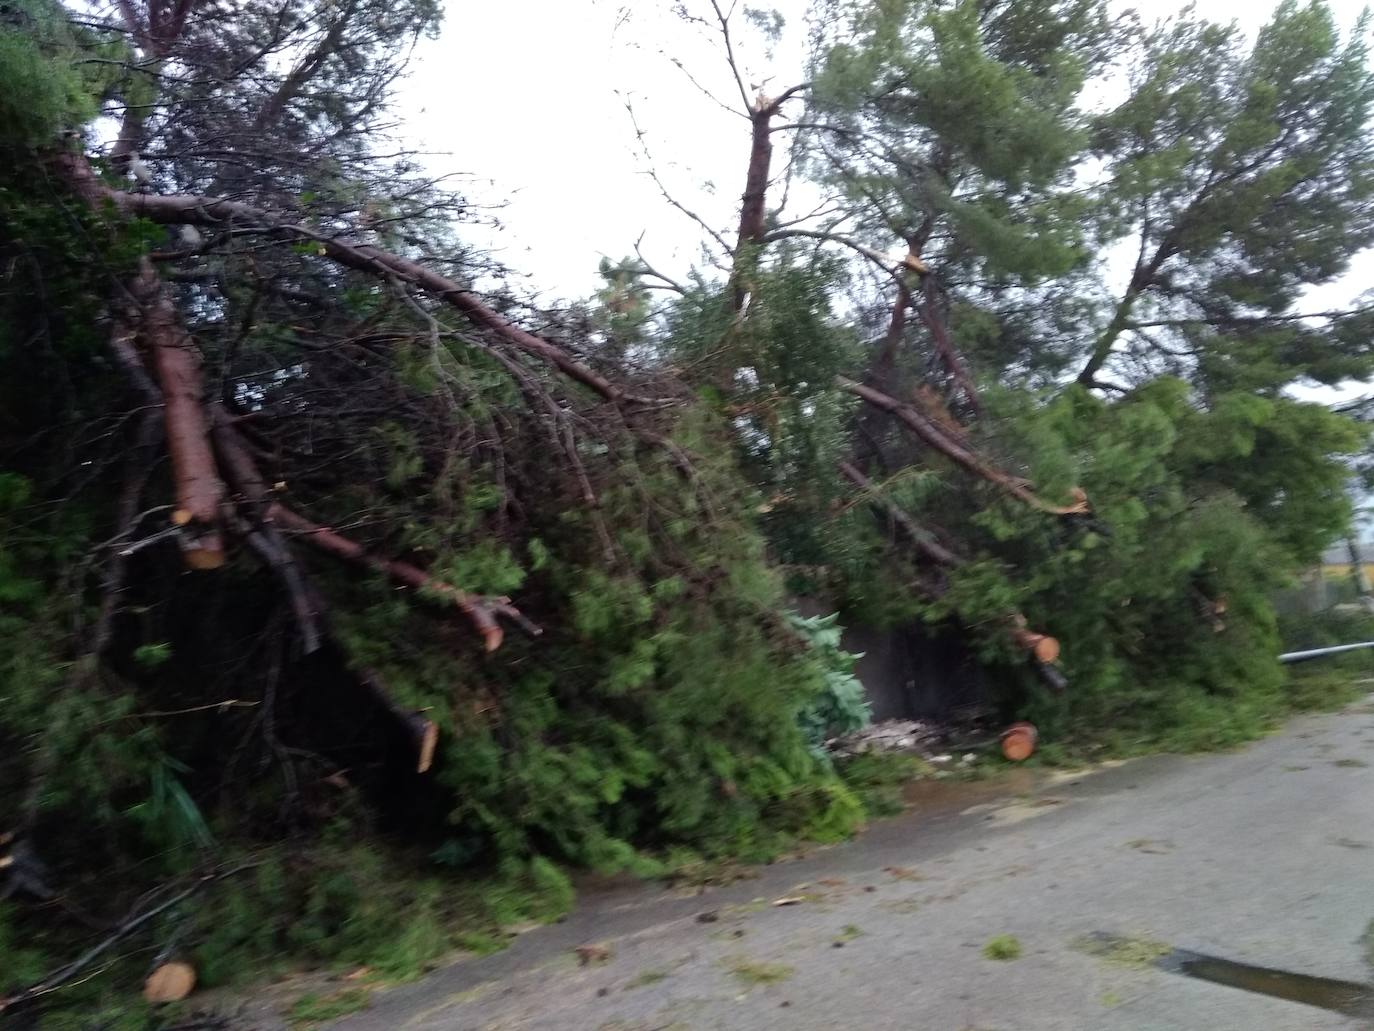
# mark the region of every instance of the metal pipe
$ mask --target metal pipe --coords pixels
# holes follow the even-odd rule
[[[1282,663],[1292,663],[1361,649],[1374,648],[1374,641],[1312,649],[1281,654],[1277,659]]]

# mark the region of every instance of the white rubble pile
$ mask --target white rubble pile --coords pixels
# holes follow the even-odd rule
[[[856,731],[827,741],[826,748],[831,754],[842,757],[877,752],[912,752],[924,754],[938,742],[942,729],[935,724],[923,721],[901,720],[896,719],[876,722]]]

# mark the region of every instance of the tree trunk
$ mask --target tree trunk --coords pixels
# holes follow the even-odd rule
[[[1374,610],[1374,594],[1371,590],[1370,582],[1366,574],[1359,544],[1356,535],[1351,533],[1346,535],[1345,541],[1351,565],[1351,577],[1358,602],[1367,609]]]
[[[1117,340],[1128,325],[1131,312],[1139,294],[1133,287],[1118,304],[1111,321],[1095,343],[1094,349],[1076,381],[1083,386],[1091,387],[1096,385],[1096,376],[1110,356]]]
[[[733,309],[737,314],[742,311],[748,290],[741,265],[752,265],[765,233],[766,223],[766,195],[770,177],[772,149],[771,138],[771,120],[777,108],[769,102],[750,112],[751,128],[751,144],[745,187],[742,197],[739,225],[732,274],[732,291]]]
[[[953,380],[962,392],[972,414],[976,416],[982,416],[981,401],[975,385],[954,348],[949,336],[947,323],[936,307],[935,283],[932,277],[927,276],[925,280],[920,315],[931,336],[938,354]]]
[[[176,504],[171,520],[184,529],[180,537],[185,561],[192,569],[214,569],[225,563],[224,545],[219,523],[224,493],[209,438],[199,351],[191,337],[181,327],[172,304],[150,260],[145,257],[140,262],[140,274],[130,287],[143,310],[140,336],[162,393],[165,434],[174,475]]]

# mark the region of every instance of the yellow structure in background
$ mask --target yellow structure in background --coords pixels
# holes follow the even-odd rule
[[[1331,580],[1351,577],[1353,565],[1349,547],[1342,543],[1329,548],[1323,555],[1320,568],[1323,578]],[[1357,545],[1357,553],[1367,582],[1374,583],[1374,544],[1362,544]]]

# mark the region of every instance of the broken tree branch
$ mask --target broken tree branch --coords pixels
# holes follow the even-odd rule
[[[413,285],[459,310],[474,324],[493,333],[522,352],[538,358],[614,404],[655,405],[660,400],[631,395],[574,357],[565,349],[510,322],[455,281],[406,258],[370,244],[332,237],[249,204],[206,196],[137,194],[109,188],[96,177],[83,155],[62,152],[54,163],[75,191],[95,205],[108,201],[120,212],[160,223],[218,226],[229,222],[282,240],[316,242],[322,255],[355,270],[388,279],[393,277]]]
[[[273,503],[268,510],[268,520],[302,537],[321,551],[381,573],[400,585],[429,593],[450,601],[468,617],[483,638],[486,651],[491,652],[500,647],[505,635],[497,617],[509,620],[531,636],[538,636],[543,630],[524,616],[505,598],[473,595],[434,578],[418,567],[403,561],[385,559],[371,554],[359,544],[327,527],[318,525],[278,503]]]
[[[925,557],[943,566],[958,566],[964,561],[938,541],[934,534],[917,523],[915,519],[885,496],[879,487],[850,462],[842,460],[838,465],[842,474],[876,503],[902,528]]]
[[[947,568],[956,568],[966,561],[941,544],[929,530],[922,526],[910,515],[884,495],[881,488],[850,462],[840,461],[839,466],[842,475],[866,494],[876,505],[880,506],[907,535],[927,559]],[[1062,689],[1065,683],[1063,675],[1048,666],[1057,660],[1060,653],[1060,646],[1057,638],[1028,629],[1027,621],[1021,613],[1015,611],[1005,619],[1012,643],[1028,654],[1041,669],[1040,673],[1053,688]]]
[[[138,276],[130,285],[130,291],[143,309],[138,333],[149,356],[162,394],[166,442],[173,469],[176,499],[171,521],[184,530],[179,538],[186,563],[191,569],[206,570],[220,567],[225,562],[224,543],[218,524],[225,489],[216,469],[203,402],[204,391],[199,350],[179,322],[174,307],[151,261],[143,258]]]
[[[842,376],[836,376],[835,382],[839,389],[859,397],[871,405],[896,417],[925,443],[968,471],[998,486],[1008,493],[1034,508],[1054,515],[1069,515],[1084,514],[1089,510],[1085,498],[1067,506],[1054,505],[1041,499],[1031,490],[1028,482],[987,464],[982,458],[949,436],[947,432],[914,408],[878,390]]]
[[[132,914],[114,928],[113,932],[66,965],[49,974],[36,983],[0,1000],[0,1013],[58,989],[119,941],[136,931],[155,917],[202,890],[211,883],[257,866],[258,862],[248,862],[221,872],[202,875],[189,887],[151,908]]]
[[[812,239],[822,242],[839,244],[852,250],[876,265],[886,273],[901,282],[904,272],[911,271],[924,274],[929,269],[918,257],[913,255],[885,254],[861,242],[843,234],[820,230],[810,230],[798,228],[784,228],[768,232],[762,242],[774,242],[787,239]]]
[[[426,773],[432,766],[439,733],[437,725],[421,713],[405,709],[394,700],[378,675],[369,669],[356,672],[361,683],[411,737],[416,751],[416,773]]]

